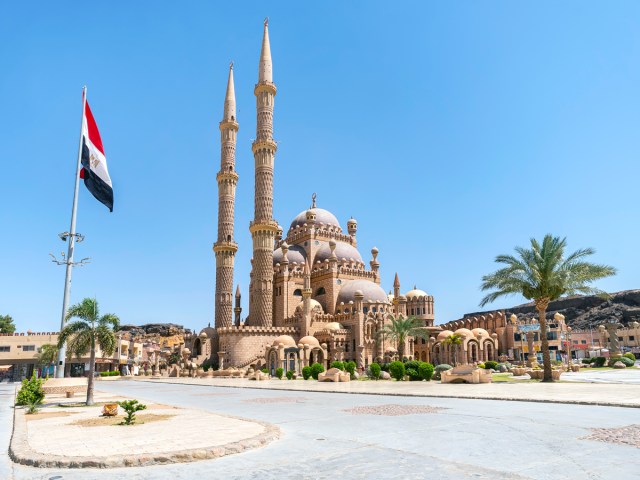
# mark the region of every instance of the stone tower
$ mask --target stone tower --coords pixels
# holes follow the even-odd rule
[[[252,145],[255,163],[255,190],[254,219],[249,226],[253,241],[253,265],[248,324],[258,326],[273,326],[273,251],[278,225],[273,218],[273,183],[275,154],[277,147],[273,139],[273,112],[276,90],[272,76],[272,64],[268,31],[268,21],[265,20],[262,46],[259,67],[259,79],[254,91],[257,105],[257,127],[256,138]]]
[[[225,101],[223,118],[219,125],[221,136],[221,169],[217,175],[218,191],[218,236],[213,248],[215,253],[216,263],[215,327],[230,327],[233,322],[233,289],[234,259],[238,248],[234,240],[234,224],[235,194],[238,176],[235,170],[235,155],[238,126],[236,119],[236,106],[233,73],[233,63],[230,67]]]

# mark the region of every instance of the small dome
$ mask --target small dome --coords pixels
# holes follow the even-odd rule
[[[298,346],[294,340],[291,336],[287,335],[282,335],[278,337],[273,341],[272,346],[277,347],[281,343],[286,347],[294,346]]]
[[[297,226],[301,226],[307,223],[307,212],[312,212],[315,216],[315,222],[318,224],[322,223],[336,227],[338,227],[341,231],[340,225],[336,217],[330,212],[326,210],[317,207],[302,211],[296,216],[290,225],[290,229],[293,229]]]
[[[287,258],[289,263],[293,263],[304,264],[306,261],[306,252],[304,248],[300,246],[296,245],[288,246]],[[284,257],[281,247],[273,251],[273,264],[281,263]]]
[[[342,330],[344,328],[340,323],[336,322],[331,322],[327,324],[325,328],[332,331],[338,330]]]
[[[437,339],[438,341],[442,341],[454,333],[453,332],[449,330],[444,330],[438,334]]]
[[[320,346],[319,342],[315,337],[311,336],[306,336],[302,338],[301,338],[299,342],[297,343],[305,345],[306,344],[312,347],[316,346],[318,347]]]
[[[472,337],[475,335],[468,329],[464,328],[460,328],[455,331],[455,334],[457,334],[463,337]]]
[[[313,299],[310,299],[310,307],[311,311],[320,311],[317,313],[324,313],[322,306],[319,302]],[[302,301],[296,306],[296,310],[303,310],[304,306],[304,301]]]
[[[344,258],[348,260],[352,259],[359,263],[363,263],[362,257],[357,249],[348,243],[340,242],[336,242],[335,254],[339,261]],[[329,243],[323,241],[321,245],[318,249],[313,263],[319,262],[317,261],[323,262],[331,257],[331,249]]]
[[[415,298],[418,298],[428,296],[428,295],[425,291],[418,289],[414,287],[415,288],[411,290],[405,294],[406,297],[409,301]]]
[[[381,287],[372,281],[366,280],[352,280],[345,283],[338,294],[336,305],[340,305],[341,302],[348,303],[355,300],[355,294],[359,289],[364,294],[363,303],[377,303],[390,304],[387,295]]]
[[[395,298],[392,292],[390,291],[387,295],[387,296],[389,303],[393,303],[394,298]]]
[[[476,328],[472,330],[473,335],[477,338],[484,337],[488,337],[489,335],[489,333],[484,329],[480,328]]]

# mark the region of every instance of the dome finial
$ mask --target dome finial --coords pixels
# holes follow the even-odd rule
[[[316,202],[317,194],[314,192],[312,195],[312,204],[311,208],[317,208],[316,206]]]

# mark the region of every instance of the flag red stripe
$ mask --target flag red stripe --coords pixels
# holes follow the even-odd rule
[[[106,156],[104,152],[102,141],[99,133],[98,128],[93,116],[90,108],[88,102],[85,102],[85,110],[86,124],[87,126],[89,139],[91,142],[102,154]]]

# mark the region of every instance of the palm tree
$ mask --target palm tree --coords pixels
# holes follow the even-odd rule
[[[445,338],[441,343],[450,347],[453,351],[453,360],[454,368],[457,364],[457,352],[458,346],[462,344],[462,335],[454,333]]]
[[[119,318],[113,314],[105,314],[100,318],[97,300],[90,298],[86,298],[69,309],[67,315],[67,320],[76,317],[81,319],[70,323],[61,331],[58,341],[58,349],[68,342],[68,350],[79,357],[90,351],[90,362],[86,406],[94,405],[93,395],[96,346],[97,344],[105,356],[111,356],[116,348],[116,338],[114,333],[119,327]]]
[[[40,348],[37,361],[40,366],[47,366],[47,379],[49,375],[49,367],[54,364],[57,360],[58,350],[58,346],[51,344],[45,344]]]
[[[604,292],[590,286],[593,281],[616,274],[616,269],[610,266],[590,263],[583,259],[595,253],[592,248],[580,249],[565,257],[566,239],[546,234],[541,245],[536,239],[531,238],[531,249],[516,247],[517,256],[507,255],[498,255],[495,261],[506,266],[482,278],[482,291],[493,290],[481,300],[481,307],[503,296],[519,294],[529,300],[533,300],[539,317],[541,344],[543,356],[544,376],[543,382],[552,382],[549,348],[547,334],[546,311],[550,302],[563,296],[579,294],[588,295],[596,294],[606,296]]]
[[[398,346],[398,355],[400,360],[402,360],[404,356],[404,351],[406,339],[410,337],[424,338],[428,338],[428,332],[421,327],[424,327],[423,322],[412,316],[405,318],[400,316],[396,319],[392,316],[390,316],[391,323],[384,326],[377,334],[378,336],[387,337],[395,341]]]

